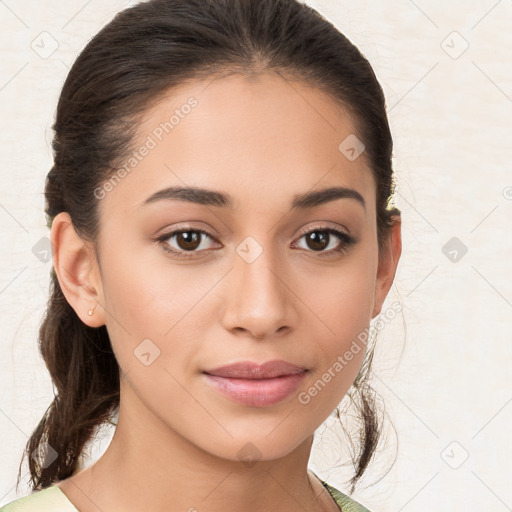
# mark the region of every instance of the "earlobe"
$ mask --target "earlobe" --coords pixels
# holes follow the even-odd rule
[[[399,259],[401,255],[402,246],[401,237],[401,217],[398,215],[394,217],[394,224],[390,231],[389,237],[385,246],[382,252],[379,256],[379,260],[376,283],[374,309],[372,315],[372,319],[376,317],[381,311],[384,302],[394,280]]]
[[[91,245],[86,242],[76,233],[68,212],[61,212],[53,218],[50,237],[54,270],[65,298],[84,323],[91,327],[98,327],[105,324],[104,317],[104,309],[100,306],[103,302],[101,282],[97,267],[96,257]]]

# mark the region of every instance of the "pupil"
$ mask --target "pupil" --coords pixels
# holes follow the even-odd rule
[[[316,249],[320,250],[325,248],[328,244],[327,242],[326,244],[328,237],[328,233],[320,232],[314,232],[309,234],[308,241],[309,243],[309,241],[313,242],[313,245],[309,244],[311,248],[316,250]],[[319,235],[317,234],[320,233]]]
[[[183,232],[178,234],[178,243],[182,249],[187,250],[193,250],[197,248],[199,239],[199,233],[195,232]]]

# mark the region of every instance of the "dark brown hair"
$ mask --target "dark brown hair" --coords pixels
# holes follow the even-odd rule
[[[174,87],[189,81],[234,73],[255,74],[269,70],[324,90],[349,111],[365,148],[363,155],[372,171],[376,185],[377,228],[379,252],[384,246],[398,209],[390,206],[393,192],[392,139],[387,118],[383,91],[367,59],[335,26],[310,7],[295,0],[150,0],[120,12],[88,42],[69,72],[59,98],[53,130],[54,165],[48,174],[45,185],[47,227],[59,212],[68,212],[77,233],[97,249],[98,221],[98,200],[93,191],[114,173],[116,168],[133,149],[137,127],[145,111]],[[111,420],[119,409],[119,368],[112,350],[106,327],[91,328],[83,323],[65,298],[52,267],[48,306],[39,331],[39,348],[54,384],[54,399],[30,437],[23,455],[28,457],[32,489],[40,490],[70,476],[78,466],[85,447],[100,427]],[[360,426],[357,430],[358,447],[351,492],[369,464],[381,435],[381,429],[375,408],[374,392],[368,382],[373,353],[372,349],[367,352],[360,371],[348,394],[359,407]],[[45,463],[31,454],[45,452]],[[55,459],[44,448],[46,443],[52,448]]]

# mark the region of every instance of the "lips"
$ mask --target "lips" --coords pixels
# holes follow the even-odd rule
[[[295,375],[303,372],[307,369],[285,361],[279,360],[273,360],[260,364],[249,361],[243,361],[203,372],[212,375],[227,378],[250,379],[269,379],[289,375]]]
[[[260,365],[254,362],[246,361],[224,366],[203,372],[205,382],[214,389],[231,400],[243,405],[253,407],[264,407],[276,405],[289,397],[303,381],[308,370],[284,361],[276,360],[264,363]]]

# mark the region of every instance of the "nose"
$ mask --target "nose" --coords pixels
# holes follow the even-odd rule
[[[271,338],[277,336],[282,336],[294,329],[297,319],[296,300],[287,278],[288,273],[283,263],[278,261],[273,255],[271,250],[266,249],[253,261],[235,254],[234,261],[234,266],[229,275],[228,289],[226,295],[227,299],[223,310],[222,319],[225,328],[231,332],[246,333],[257,339]]]

